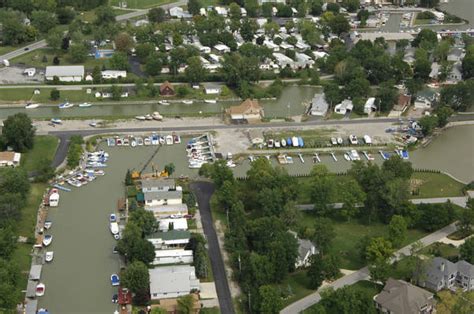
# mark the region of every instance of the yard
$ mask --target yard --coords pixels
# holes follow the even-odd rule
[[[416,195],[413,195],[413,198],[423,198],[444,197],[448,197],[463,196],[462,190],[464,186],[463,184],[456,181],[447,175],[439,173],[432,173],[416,172],[412,175],[411,182],[411,188],[417,192]]]
[[[110,0],[110,5],[115,6],[119,6],[120,1],[121,2],[125,2],[127,4],[127,8],[136,9],[145,9],[154,7],[174,2],[174,0],[129,0],[125,1],[121,0]]]
[[[283,299],[284,307],[314,292],[315,291],[307,288],[309,284],[306,270],[298,270],[293,273],[289,274],[287,278],[283,282],[277,286],[280,290],[281,295],[287,295],[289,296]]]
[[[38,95],[33,95],[34,89],[32,88],[28,88],[14,89],[16,88],[8,89],[0,89],[0,100],[4,101],[13,102],[21,102],[32,101],[42,103],[59,103],[63,102],[67,100],[71,102],[82,102],[86,101],[90,102],[96,100],[95,96],[91,94],[86,94],[85,90],[60,90],[60,99],[56,101],[52,101],[50,98],[50,92],[55,87],[39,87],[41,93]]]
[[[32,171],[36,169],[38,165],[39,158],[47,158],[52,161],[58,145],[58,138],[54,136],[36,136],[34,142],[34,146],[32,150],[26,153],[22,157],[22,167],[27,171]]]
[[[438,256],[443,257],[447,259],[453,259],[458,257],[459,255],[459,249],[452,245],[439,242],[436,242],[424,248],[420,251],[420,253],[434,257]]]

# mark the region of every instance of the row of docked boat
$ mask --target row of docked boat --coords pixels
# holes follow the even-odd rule
[[[281,140],[277,139],[269,139],[267,142],[267,148],[277,148],[292,147],[296,147],[303,148],[304,146],[304,142],[302,137],[298,137],[294,136],[295,137],[288,137],[287,139],[283,138]]]
[[[212,145],[208,139],[207,134],[199,137],[193,138],[187,143],[186,147],[186,151],[188,159],[188,167],[192,169],[199,169],[205,164],[209,162],[213,161],[214,155],[213,157]],[[230,167],[235,167],[235,165],[230,158],[227,164],[232,166]]]
[[[391,158],[394,155],[398,156],[402,159],[407,160],[409,159],[409,154],[407,150],[400,148],[398,148],[394,150],[394,153],[387,152],[380,150],[379,152],[383,160],[387,160]]]
[[[67,101],[59,105],[58,106],[59,109],[68,109],[74,107],[74,104]],[[40,105],[39,103],[28,103],[25,105],[25,109],[35,109],[41,106]],[[85,102],[78,105],[79,108],[88,108],[92,106],[92,104],[90,103]]]
[[[147,121],[145,120],[152,121],[150,120],[162,121],[163,119],[162,114],[161,116],[159,112],[153,112],[152,114],[142,115],[135,116],[135,119],[141,121]]]
[[[177,134],[161,136],[156,133],[152,133],[152,135],[148,136],[141,137],[137,136],[129,136],[121,137],[117,136],[113,137],[107,139],[107,144],[109,147],[118,146],[128,146],[135,147],[139,146],[162,145],[166,145],[181,144],[181,137]]]
[[[345,143],[344,139],[341,137],[331,137],[330,141],[333,146],[340,145],[344,145]],[[356,135],[350,134],[348,137],[348,144],[353,145],[358,145],[360,144],[359,140]],[[363,143],[369,145],[373,144],[372,143],[372,138],[368,135],[364,135],[363,138]]]

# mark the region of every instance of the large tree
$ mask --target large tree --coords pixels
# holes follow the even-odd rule
[[[328,250],[331,245],[331,243],[336,235],[333,225],[330,219],[326,218],[316,218],[314,224],[314,234],[312,240],[319,251],[321,255],[326,254]]]
[[[149,287],[149,274],[147,266],[143,262],[135,261],[128,265],[128,266],[122,275],[122,282],[123,286],[128,288],[134,293],[143,293],[144,291],[148,291]]]
[[[472,237],[468,239],[460,246],[460,258],[472,264],[474,264],[474,237]]]
[[[202,63],[200,57],[195,56],[190,58],[187,61],[188,66],[185,70],[185,74],[187,79],[190,83],[196,83],[204,81],[206,78],[207,73],[206,69],[202,66]]]
[[[51,12],[45,11],[40,11],[42,10],[38,11],[34,11],[32,12],[31,21],[32,25],[42,33],[46,34],[47,33],[54,27],[58,24],[57,18],[55,14]]]
[[[159,8],[152,8],[148,13],[148,18],[151,22],[156,23],[160,23],[164,22],[166,17],[166,13],[163,8],[157,7]],[[189,3],[188,6],[188,8],[190,11],[189,7]]]
[[[402,216],[398,215],[394,215],[391,220],[389,226],[389,239],[395,247],[399,247],[402,244],[406,237],[407,228],[407,224],[405,220]]]
[[[132,38],[128,33],[122,32],[117,35],[114,39],[115,46],[117,50],[123,52],[127,53],[133,48],[134,42]]]
[[[265,285],[260,287],[259,288],[260,304],[259,308],[261,313],[276,314],[282,309],[283,305],[282,299],[281,299],[279,291],[273,286],[269,285]]]
[[[17,113],[16,115],[10,116],[3,122],[2,137],[4,143],[8,146],[12,147],[15,151],[24,152],[33,147],[34,143],[35,130],[32,124],[31,120],[26,114],[22,113]]]
[[[142,208],[139,208],[134,210],[130,212],[129,222],[136,224],[142,230],[143,234],[143,236],[147,236],[157,231],[158,229],[158,224],[156,219],[154,216],[153,212],[149,211],[146,210]]]

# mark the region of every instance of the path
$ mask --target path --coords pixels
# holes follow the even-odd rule
[[[231,314],[235,313],[233,306],[232,299],[226,274],[223,260],[219,246],[217,235],[215,231],[210,208],[210,198],[214,191],[214,186],[212,183],[204,182],[195,182],[190,185],[191,190],[195,193],[198,201],[202,224],[208,245],[208,251],[215,282],[221,313]]]
[[[430,204],[435,204],[444,203],[448,201],[448,200],[452,203],[461,207],[466,207],[467,202],[468,198],[467,196],[462,196],[464,197],[453,197],[433,198],[432,198],[411,199],[412,204],[423,204],[421,203]]]
[[[279,314],[292,314],[299,313],[320,301],[321,297],[320,293],[317,291],[291,304],[282,310]],[[368,267],[364,267],[349,275],[343,277],[324,287],[332,287],[335,289],[354,284],[362,280],[368,280],[370,277]],[[423,247],[439,241],[457,230],[455,222],[445,227],[430,234],[419,240]],[[395,252],[394,257],[389,261],[393,263],[405,255],[411,255],[410,250],[412,243],[411,245],[406,246]]]

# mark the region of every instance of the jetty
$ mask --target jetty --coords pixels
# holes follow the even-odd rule
[[[298,153],[298,156],[301,162],[304,163],[305,162],[301,153]]]
[[[335,152],[332,152],[330,153],[334,161],[337,162],[338,161],[334,153]]]

